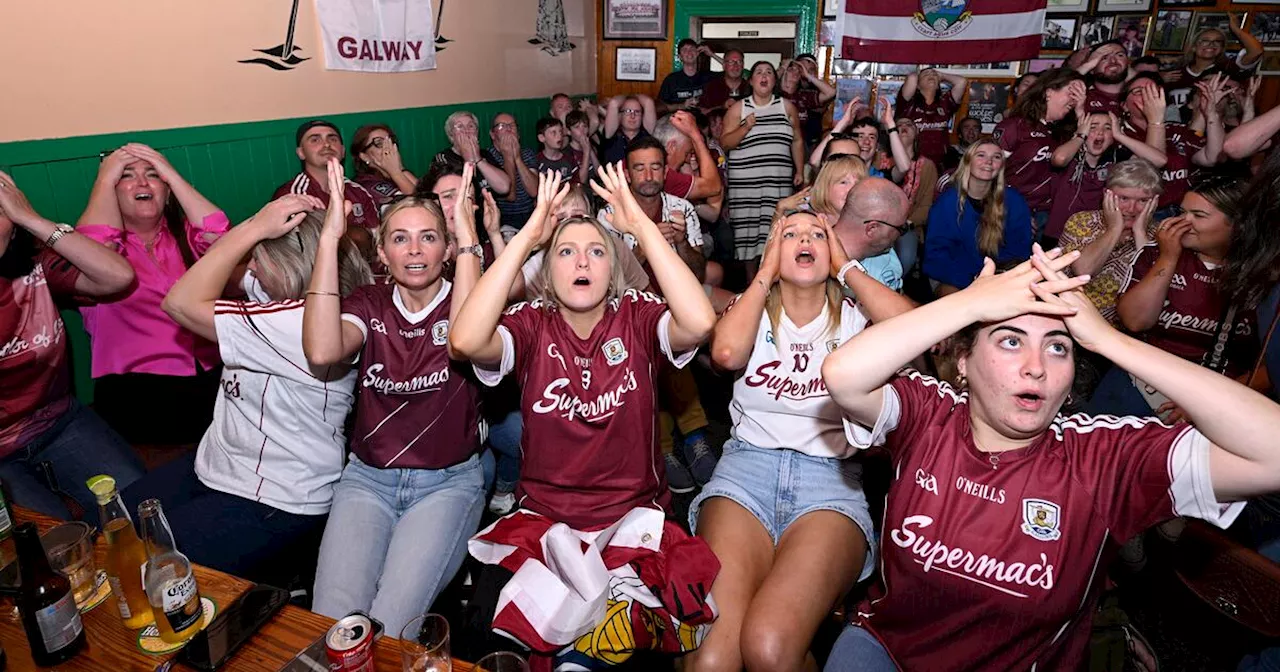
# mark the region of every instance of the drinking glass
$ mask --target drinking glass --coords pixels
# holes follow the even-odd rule
[[[59,525],[46,532],[40,539],[46,551],[51,568],[67,577],[71,585],[74,599],[78,608],[83,608],[96,590],[96,566],[94,561],[93,528],[85,522],[71,522]]]
[[[400,645],[402,656],[403,672],[452,672],[449,639],[449,627],[446,617],[437,614],[427,613],[408,622],[400,632]]]
[[[475,663],[472,672],[529,672],[530,668],[524,659],[516,653],[508,652],[495,652],[484,657]]]

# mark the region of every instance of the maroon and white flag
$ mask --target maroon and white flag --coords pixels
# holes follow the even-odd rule
[[[1040,49],[1047,0],[842,0],[836,23],[842,58],[863,61],[952,65],[1023,60],[1037,57]]]

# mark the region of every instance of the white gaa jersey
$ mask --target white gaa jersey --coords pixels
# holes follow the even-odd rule
[[[767,313],[762,315],[750,361],[735,382],[730,407],[733,437],[761,448],[787,448],[818,457],[844,458],[854,453],[844,434],[841,411],[829,395],[821,374],[822,364],[828,354],[865,328],[868,321],[851,299],[846,298],[841,304],[838,331],[829,328],[829,310],[826,306],[818,317],[802,327],[796,326],[782,310],[775,335]]]
[[[262,303],[223,300],[215,304],[215,326],[224,367],[212,423],[199,444],[195,472],[207,487],[260,502],[290,513],[308,515],[328,513],[334,488],[343,468],[345,448],[344,422],[353,405],[356,373],[348,364],[311,369],[304,356],[301,339],[304,302],[299,300]]]

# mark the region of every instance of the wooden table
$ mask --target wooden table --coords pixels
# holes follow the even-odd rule
[[[0,641],[7,656],[6,671],[55,670],[98,672],[150,672],[177,653],[156,656],[141,652],[137,646],[137,632],[125,628],[116,611],[114,596],[82,616],[87,635],[87,646],[74,659],[51,668],[39,668],[34,664],[20,619],[14,617],[8,603],[0,610]],[[231,672],[276,672],[327,631],[335,620],[294,606],[285,606],[221,669]],[[199,565],[194,565],[200,593],[217,603],[219,610],[224,609],[253,584],[243,579]],[[400,672],[401,666],[398,639],[386,635],[375,644],[376,668],[379,672]],[[18,522],[34,522],[42,532],[59,523],[49,517],[14,506],[14,516]],[[100,534],[95,549],[97,568],[105,568],[106,540]],[[471,665],[455,661],[453,669],[457,672],[470,672]],[[173,670],[191,670],[185,666],[174,664]]]

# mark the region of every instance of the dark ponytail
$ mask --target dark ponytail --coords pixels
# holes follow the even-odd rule
[[[186,215],[183,209],[174,196],[170,194],[164,208],[163,214],[169,231],[175,239],[182,257],[185,268],[190,269],[195,263],[196,259],[190,244],[187,229]]]

